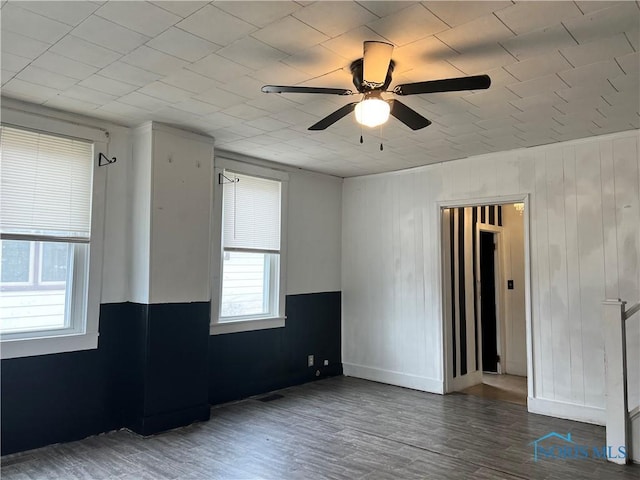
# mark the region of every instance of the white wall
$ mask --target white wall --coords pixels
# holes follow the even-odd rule
[[[341,235],[342,179],[301,171],[289,173],[288,207],[287,272],[287,294],[339,291],[341,287]]]
[[[437,392],[442,390],[442,344],[440,256],[437,238],[439,201],[475,199],[529,193],[531,201],[531,277],[534,374],[534,397],[541,402],[530,402],[530,408],[600,423],[604,417],[604,369],[601,302],[605,297],[622,298],[634,303],[640,300],[640,206],[638,130],[608,136],[476,157],[394,173],[346,179],[343,191],[343,359],[346,373]],[[640,338],[630,339],[630,349],[639,350]]]

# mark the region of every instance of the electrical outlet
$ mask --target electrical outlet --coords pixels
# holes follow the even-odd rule
[[[310,367],[314,366],[314,355],[308,355],[308,367]]]
[[[325,359],[324,362],[324,366],[328,366],[329,365],[329,361]]]

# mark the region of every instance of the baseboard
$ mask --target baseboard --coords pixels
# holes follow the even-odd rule
[[[427,392],[441,394],[444,392],[442,381],[436,379],[382,369],[343,362],[343,369],[344,375],[404,387]]]
[[[605,426],[606,422],[606,413],[604,408],[593,407],[546,399],[528,397],[528,412],[553,417],[567,419],[587,423]]]
[[[450,392],[460,391],[475,385],[482,383],[482,372],[477,370],[461,376],[453,378],[450,383],[448,390]]]

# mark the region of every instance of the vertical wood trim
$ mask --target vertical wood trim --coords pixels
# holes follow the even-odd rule
[[[478,313],[477,274],[477,230],[476,226],[478,222],[478,209],[482,207],[474,207],[473,210],[471,232],[472,230],[472,254],[473,272],[472,276],[473,284],[473,313],[474,329],[473,327],[474,335],[474,371],[479,369],[478,355],[479,349],[478,344],[479,340],[478,319]]]
[[[481,211],[480,215],[480,219],[481,223],[485,223],[486,217],[486,207],[482,206],[477,208],[481,209],[479,210]]]
[[[452,363],[453,378],[457,377],[457,367],[459,363],[457,359],[459,349],[458,344],[456,322],[457,312],[456,305],[457,281],[456,283],[455,267],[457,255],[457,251],[455,242],[456,224],[455,219],[456,213],[456,209],[453,208],[448,210],[450,211],[450,218],[449,229],[450,227],[449,245],[451,257],[450,267],[451,285],[451,321],[452,343],[452,355],[453,365]]]
[[[457,239],[458,251],[457,257],[458,263],[458,302],[460,314],[459,317],[459,329],[460,333],[459,338],[460,360],[460,374],[464,376],[467,372],[467,336],[466,323],[465,266],[465,224],[464,220],[465,216],[465,208],[457,208],[458,220],[458,235]]]
[[[489,211],[489,216],[488,223],[492,225],[494,225],[496,224],[495,219],[495,214],[496,206],[494,205],[492,205],[488,207]]]
[[[473,258],[474,254],[473,243],[473,236],[474,226],[472,219],[474,207],[464,208],[465,214],[464,222],[465,226],[464,251],[465,263],[465,296],[464,301],[466,308],[466,314],[465,318],[466,328],[466,333],[467,371],[471,372],[475,371],[475,361],[476,351],[474,320],[474,316],[475,310],[474,305],[475,299],[473,293]]]
[[[502,207],[500,204],[497,208],[498,226],[503,226]]]

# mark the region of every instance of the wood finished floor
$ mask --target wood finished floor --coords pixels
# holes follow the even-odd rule
[[[604,428],[596,426],[530,414],[520,405],[460,394],[440,396],[347,377],[336,377],[279,391],[285,397],[265,403],[252,399],[213,408],[211,420],[144,439],[124,430],[92,437],[76,442],[54,445],[33,451],[2,457],[2,480],[48,479],[154,479],[430,479],[640,479],[640,466],[618,466],[602,460],[533,460],[531,441],[552,431],[564,434],[571,431],[574,441],[586,445],[604,445]]]
[[[473,386],[461,391],[460,393],[468,394],[490,399],[504,401],[527,406],[527,378],[523,377],[505,374],[503,375],[484,373],[482,377],[482,383]]]

